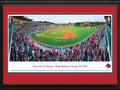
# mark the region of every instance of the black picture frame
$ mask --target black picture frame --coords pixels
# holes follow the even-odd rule
[[[73,0],[75,1],[71,0],[1,0],[0,3],[0,14],[1,12],[0,17],[0,38],[1,36],[0,40],[1,44],[0,45],[0,53],[1,57],[0,62],[0,90],[5,89],[20,89],[22,90],[27,89],[31,90],[29,89],[53,89],[51,90],[61,89],[61,90],[65,89],[67,90],[67,89],[71,90],[71,89],[75,90],[82,89],[96,89],[94,90],[99,89],[117,89],[119,90],[120,88],[120,54],[119,56],[120,50],[120,46],[119,48],[120,44],[120,1],[118,0]],[[107,6],[112,5],[117,5],[117,85],[62,85],[64,84],[58,85],[42,85],[44,84],[40,85],[4,85],[3,82],[3,76],[4,78],[3,73],[3,6],[6,5],[23,5],[21,6],[27,5],[31,5],[29,6],[35,5],[33,6],[37,5],[46,6],[44,5],[50,6],[54,6],[58,5],[56,6],[67,5],[65,6],[74,5],[79,5],[83,6],[88,5],[92,6],[93,4],[93,6],[102,5],[100,6],[109,5]]]

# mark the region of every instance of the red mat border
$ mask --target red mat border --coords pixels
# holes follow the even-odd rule
[[[3,84],[117,84],[117,6],[3,6]],[[8,47],[7,44],[7,14],[9,13],[74,13],[90,13],[88,14],[95,13],[112,13],[113,17],[113,53],[113,73],[111,74],[8,74],[7,69],[7,54],[8,56],[7,47]]]

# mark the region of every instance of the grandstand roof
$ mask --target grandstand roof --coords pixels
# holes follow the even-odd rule
[[[22,20],[28,21],[32,21],[32,19],[29,19],[23,16],[12,16],[12,17]]]

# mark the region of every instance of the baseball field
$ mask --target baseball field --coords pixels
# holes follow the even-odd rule
[[[77,43],[78,42],[79,42],[89,36],[97,30],[96,28],[90,28],[74,27],[58,27],[54,28],[45,30],[40,30],[42,31],[35,32],[31,34],[32,39],[33,39],[38,42],[49,45],[56,46],[63,46]]]

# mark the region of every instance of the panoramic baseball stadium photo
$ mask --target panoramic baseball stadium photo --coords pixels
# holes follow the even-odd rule
[[[112,61],[112,15],[104,15],[100,14],[100,15],[93,14],[89,15],[82,15],[76,14],[77,15],[64,14],[66,15],[62,14],[38,15],[40,14],[34,15],[29,14],[23,15],[22,14],[10,15],[8,13],[8,57],[10,62],[15,62],[19,61],[24,62],[28,61],[51,62],[57,62],[55,61],[64,62],[93,62],[91,61],[99,62],[103,62]]]

